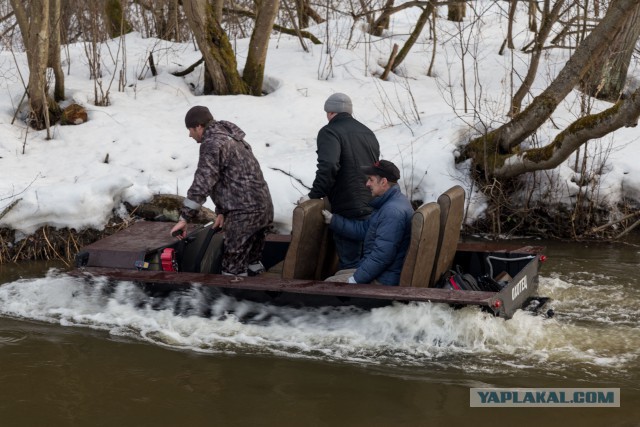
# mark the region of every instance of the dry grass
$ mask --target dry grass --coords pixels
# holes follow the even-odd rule
[[[81,231],[67,228],[59,229],[48,226],[43,227],[24,239],[15,242],[15,231],[7,228],[0,228],[0,264],[33,260],[60,260],[70,267],[73,263],[74,257],[82,247],[109,235],[126,228],[134,222],[132,218],[122,218],[114,217],[108,223],[103,230],[90,229]]]

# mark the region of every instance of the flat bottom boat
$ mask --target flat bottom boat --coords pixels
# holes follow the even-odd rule
[[[323,200],[310,200],[299,205],[294,209],[291,235],[268,234],[263,257],[266,272],[255,276],[242,277],[219,274],[224,235],[212,229],[212,223],[200,226],[183,240],[176,240],[169,235],[170,224],[164,222],[138,221],[126,229],[84,247],[76,257],[76,268],[71,274],[82,276],[103,276],[115,281],[131,281],[141,285],[145,291],[158,295],[183,290],[197,284],[238,298],[281,305],[302,306],[356,306],[370,308],[387,305],[393,302],[422,302],[445,303],[457,306],[475,305],[504,318],[510,318],[519,309],[538,305],[546,299],[537,297],[539,263],[544,260],[543,247],[497,243],[458,243],[464,208],[464,190],[457,185],[441,195],[437,201],[422,205],[413,215],[411,241],[398,286],[338,283],[323,280],[337,271],[337,259],[330,232],[323,221],[321,211],[325,206]],[[475,286],[460,282],[462,277],[475,279]],[[451,275],[451,270],[465,273]]]

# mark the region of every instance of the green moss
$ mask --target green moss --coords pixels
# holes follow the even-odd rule
[[[485,176],[491,176],[495,170],[501,168],[510,157],[517,155],[521,152],[520,146],[517,145],[507,150],[500,145],[500,129],[489,132],[489,133],[471,141],[465,149],[463,159],[471,158],[476,168],[483,171]],[[537,111],[543,115],[551,112],[557,107],[557,100],[551,95],[541,95],[536,98],[524,111],[514,117],[510,123],[516,127],[520,121],[530,119],[531,115],[531,111]],[[540,162],[550,159],[555,150],[561,147],[564,137],[564,132],[559,134],[552,143],[544,147],[531,149],[526,151],[526,159],[533,162]],[[580,125],[580,120],[573,125]],[[564,131],[571,132],[571,127]]]
[[[249,94],[249,88],[243,80],[237,70],[237,64],[234,51],[225,32],[215,18],[215,13],[211,4],[207,4],[207,10],[206,29],[208,37],[212,44],[210,48],[210,54],[219,65],[224,76],[227,88],[226,93],[217,93],[221,95],[230,94]]]
[[[555,151],[561,148],[566,135],[575,134],[586,129],[592,129],[597,127],[603,121],[617,114],[620,107],[620,102],[610,108],[600,113],[583,117],[576,120],[556,136],[553,142],[544,147],[531,149],[527,150],[526,155],[527,160],[536,163],[549,160]]]
[[[471,141],[465,148],[465,158],[471,158],[476,166],[490,174],[495,169],[502,166],[507,158],[513,155],[511,152],[506,154],[500,153],[500,147],[497,138],[498,133],[493,131]]]
[[[543,147],[539,148],[534,148],[527,150],[525,155],[527,160],[532,162],[537,163],[549,160],[551,158],[556,147],[559,148],[561,141],[554,140],[554,142]]]
[[[561,133],[576,133],[585,129],[591,129],[596,127],[603,121],[609,119],[609,118],[618,114],[622,102],[618,102],[608,109],[601,112],[601,113],[590,115],[580,118],[574,122],[564,131]]]

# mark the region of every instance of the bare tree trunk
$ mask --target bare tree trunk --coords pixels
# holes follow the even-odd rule
[[[514,49],[513,36],[513,23],[515,18],[515,13],[517,6],[517,0],[510,0],[509,4],[508,21],[508,26],[506,40],[507,47],[512,50]]]
[[[369,31],[372,35],[377,36],[381,36],[386,28],[388,29],[390,21],[390,17],[394,12],[393,8],[395,0],[386,0],[385,4],[382,9],[380,16],[372,23]]]
[[[33,128],[40,130],[45,128],[48,115],[48,103],[46,91],[46,72],[49,55],[49,45],[48,41],[50,18],[50,0],[32,0],[26,7],[23,1],[17,0],[11,0],[11,4],[15,13],[22,35],[27,54],[27,58],[29,69],[29,78],[27,90],[31,112],[29,122]]]
[[[374,27],[374,22],[375,18],[374,13],[371,9],[369,4],[364,0],[359,0],[359,3],[362,9],[362,15],[364,16],[365,20],[367,22],[370,32]],[[329,16],[329,8],[327,8],[327,20]],[[329,4],[329,2],[326,3]]]
[[[150,9],[155,25],[156,33],[157,37],[163,39],[168,40],[170,39],[169,32],[170,25],[168,15],[166,18],[164,13],[166,0],[156,0],[151,2]]]
[[[307,28],[310,22],[310,18],[308,10],[311,9],[310,5],[309,0],[295,0],[295,5],[298,18],[298,28]]]
[[[325,19],[316,11],[311,7],[310,2],[307,6],[305,10],[307,15],[312,19],[318,24],[324,23]]]
[[[55,79],[55,83],[53,96],[55,101],[60,101],[65,98],[64,81],[64,75],[61,64],[61,0],[51,0],[50,11],[50,33],[48,51],[48,66],[53,69]]]
[[[549,10],[550,0],[545,0],[540,31],[536,36],[532,52],[531,62],[526,75],[521,85],[513,97],[510,114],[513,116],[519,113],[521,108],[522,102],[530,90],[537,74],[539,64],[543,50],[544,44],[548,37],[553,26],[558,19],[561,10],[566,0],[557,0],[551,11]]]
[[[412,47],[415,43],[429,19],[430,15],[433,13],[434,9],[433,3],[429,2],[423,10],[416,23],[416,25],[411,34],[405,43],[400,51],[395,57],[394,63],[391,69],[395,70],[404,60]]]
[[[581,89],[587,94],[596,98],[609,101],[614,102],[620,97],[626,81],[628,70],[633,53],[640,34],[640,1],[623,29],[608,48],[608,52],[598,57],[597,61],[581,83]]]
[[[280,4],[280,0],[258,0],[256,3],[258,9],[254,29],[250,41],[248,54],[243,73],[243,79],[247,84],[252,95],[259,96],[262,94],[262,86],[264,75],[264,70],[269,42],[274,23]]]
[[[537,27],[536,14],[538,8],[536,0],[529,0],[528,16],[529,22],[529,30],[534,33],[538,32],[537,31]],[[548,10],[547,4],[546,6],[545,4],[546,10]]]
[[[436,57],[436,52],[438,39],[438,35],[436,29],[437,12],[436,8],[434,8],[431,15],[431,25],[430,27],[431,31],[433,48],[432,49],[432,53],[429,66],[427,70],[427,76],[432,77],[433,75],[433,68],[435,63]]]
[[[237,94],[249,94],[249,88],[238,73],[235,54],[226,34],[217,20],[212,6],[205,0],[183,0],[183,7],[186,16],[199,48],[205,60],[205,69],[210,81],[211,87],[207,87],[205,79],[205,94],[213,93],[218,95]]]
[[[169,31],[167,35],[168,39],[178,42],[182,41],[180,34],[180,23],[179,4],[178,0],[168,0],[168,11]]]
[[[312,41],[312,43],[318,45],[323,44],[320,40],[310,32],[304,30],[300,30],[294,22],[293,22],[293,17],[289,20],[294,23],[295,28],[287,28],[277,24],[273,24],[273,30],[286,34],[296,36],[301,39],[306,38]],[[225,12],[240,16],[247,17],[255,20],[256,16],[254,12],[250,10],[244,9],[233,9],[225,8]],[[291,12],[289,8],[286,8],[287,12]],[[303,50],[305,47],[303,42],[303,44]]]
[[[495,160],[495,156],[509,156],[513,148],[520,144],[540,127],[550,116],[559,104],[576,85],[598,56],[602,54],[618,35],[630,17],[637,7],[637,0],[620,0],[611,5],[603,19],[582,42],[553,82],[521,113],[516,116],[509,122],[481,137],[471,141],[465,148],[463,158],[473,158],[478,167],[482,167],[489,158]],[[484,170],[490,176],[495,165]]]
[[[213,7],[214,11],[214,15],[216,19],[219,23],[222,22],[224,5],[224,0],[212,0]]]
[[[462,22],[466,15],[466,0],[454,0],[448,4],[448,15],[447,20],[455,22]]]

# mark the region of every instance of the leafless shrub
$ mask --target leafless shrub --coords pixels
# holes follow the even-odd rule
[[[406,126],[413,135],[413,125],[421,123],[419,111],[409,83],[406,78],[398,78],[391,87],[393,88],[393,93],[389,94],[386,88],[390,85],[378,80],[373,80],[377,90],[380,102],[375,104],[378,110],[379,110],[383,118],[385,126],[394,126],[399,122]]]

